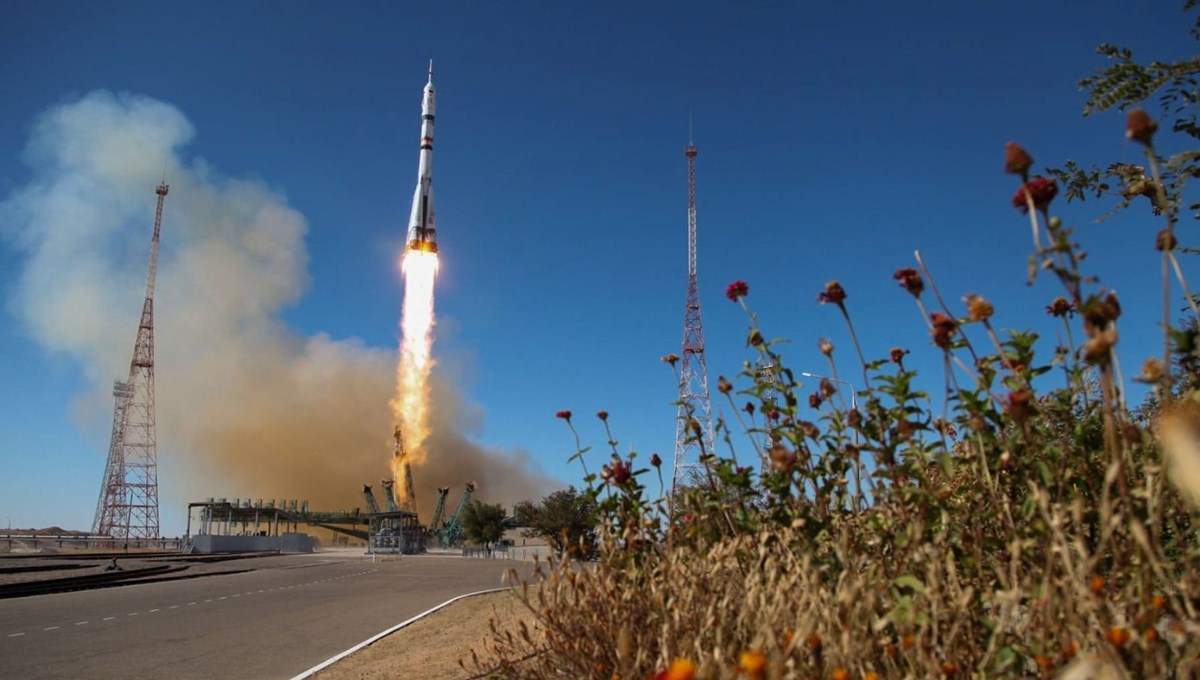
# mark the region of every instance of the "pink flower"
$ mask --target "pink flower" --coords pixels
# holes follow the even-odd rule
[[[1054,180],[1043,177],[1035,177],[1016,191],[1013,197],[1012,202],[1013,207],[1018,208],[1023,212],[1028,212],[1028,207],[1025,194],[1027,190],[1032,199],[1035,209],[1044,212],[1048,209],[1049,205],[1057,194],[1058,188]]]
[[[748,293],[748,284],[740,280],[736,280],[728,285],[726,291],[726,295],[731,301],[736,302],[741,298],[746,296]]]

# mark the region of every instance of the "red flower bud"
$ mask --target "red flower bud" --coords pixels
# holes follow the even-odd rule
[[[837,281],[831,281],[826,284],[825,289],[817,296],[817,300],[823,304],[830,303],[841,306],[848,295]]]
[[[893,274],[893,278],[899,282],[900,286],[904,288],[916,298],[923,292],[924,286],[922,277],[917,270],[910,268],[900,268]]]
[[[931,316],[932,331],[931,332],[935,344],[944,349],[948,349],[953,341],[953,337],[958,327],[958,323],[953,319],[939,312],[933,312]]]
[[[1023,175],[1028,172],[1033,163],[1032,157],[1019,145],[1011,141],[1006,143],[1005,148],[1005,169],[1006,173]]]
[[[748,293],[748,284],[740,280],[736,280],[728,285],[726,291],[726,295],[731,301],[736,302],[741,298],[746,296]]]
[[[1026,196],[1026,191],[1032,199],[1035,209],[1044,212],[1048,209],[1049,205],[1057,194],[1058,188],[1054,180],[1043,177],[1035,177],[1018,189],[1012,199],[1012,206],[1025,212],[1029,211]]]
[[[1126,137],[1131,140],[1136,141],[1146,146],[1151,146],[1153,138],[1158,126],[1156,122],[1141,108],[1135,108],[1128,113],[1127,121]]]
[[[556,417],[562,419],[569,421],[571,419],[572,413],[570,410],[561,410],[556,413]]]

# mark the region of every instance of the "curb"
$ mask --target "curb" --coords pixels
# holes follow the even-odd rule
[[[337,662],[351,655],[429,615],[457,601],[470,597],[492,593],[512,590],[512,588],[494,588],[460,595],[448,600],[381,632],[327,660],[295,676],[290,680],[304,680],[323,670]]]

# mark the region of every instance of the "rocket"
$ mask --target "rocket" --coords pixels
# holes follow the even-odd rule
[[[436,231],[432,183],[432,161],[435,108],[435,90],[432,82],[433,68],[431,59],[429,69],[429,79],[423,90],[422,107],[422,122],[417,184],[413,200],[407,235],[407,249],[437,254]]]

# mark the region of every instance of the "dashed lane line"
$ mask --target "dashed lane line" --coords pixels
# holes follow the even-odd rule
[[[216,601],[231,599],[244,595],[248,596],[256,593],[272,592],[278,590],[284,590],[340,580],[346,578],[369,574],[378,570],[368,570],[350,574],[322,579],[317,579],[309,582],[275,587],[242,593],[235,593],[231,595],[215,598]],[[176,609],[182,606],[196,606],[201,601],[193,601],[182,605],[170,605],[167,609]],[[5,635],[9,638],[25,636],[27,632],[18,632]],[[61,629],[61,626],[51,626],[43,629],[43,633]],[[105,622],[115,620],[118,616],[108,616],[100,619]],[[89,621],[74,622],[74,626],[89,625]],[[153,608],[145,613],[155,613],[163,610],[162,608]],[[131,617],[138,616],[141,612],[130,612],[125,615]],[[213,598],[203,600],[204,604],[214,602]]]

